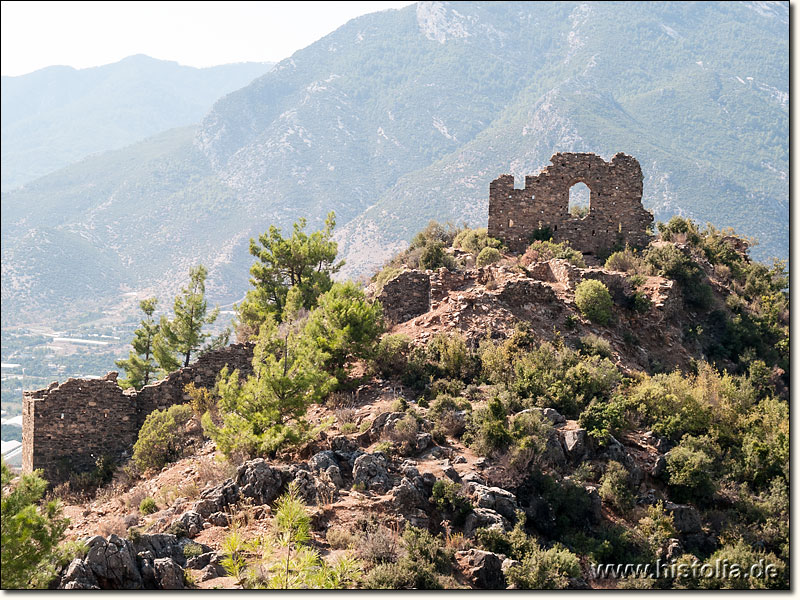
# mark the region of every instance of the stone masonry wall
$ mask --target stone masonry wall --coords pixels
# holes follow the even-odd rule
[[[189,399],[184,396],[183,386],[190,382],[206,387],[213,387],[218,373],[225,366],[247,373],[251,372],[253,344],[235,344],[207,353],[191,365],[172,373],[164,379],[149,385],[139,391],[121,389],[116,381],[116,373],[110,373],[103,379],[70,379],[60,385],[54,382],[48,388],[24,393],[23,402],[23,471],[29,472],[35,469],[42,469],[47,480],[54,484],[60,483],[72,472],[88,471],[94,468],[97,458],[105,455],[118,459],[129,454],[147,415],[155,409],[162,409]]]
[[[643,173],[637,159],[619,152],[608,162],[592,153],[556,153],[551,159],[551,165],[544,168],[540,174],[525,176],[525,189],[514,189],[514,178],[510,175],[502,175],[490,183],[488,234],[504,242],[512,251],[521,252],[529,245],[531,234],[538,229],[549,226],[555,242],[568,241],[571,246],[585,253],[595,254],[620,242],[639,248],[649,242],[648,227],[653,223],[653,216],[641,205]],[[569,215],[569,189],[581,181],[590,189],[590,213],[582,218]]]
[[[401,273],[386,283],[376,299],[382,303],[384,316],[393,323],[401,323],[425,313],[429,310],[431,301],[431,276],[427,273],[414,270],[408,270]]]

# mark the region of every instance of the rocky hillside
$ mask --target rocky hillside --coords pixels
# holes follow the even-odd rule
[[[67,506],[70,539],[84,539],[88,550],[63,567],[55,585],[71,589],[283,587],[452,588],[647,588],[784,587],[788,539],[788,395],[782,359],[732,346],[719,324],[757,318],[766,300],[750,303],[752,289],[783,284],[747,258],[746,246],[732,236],[697,234],[676,220],[644,253],[621,252],[602,265],[588,265],[567,247],[538,242],[522,255],[500,254],[486,265],[483,252],[449,246],[438,269],[421,269],[413,247],[372,283],[368,293],[381,302],[390,325],[371,360],[349,364],[346,384],[306,413],[314,434],[304,443],[261,458],[225,456],[192,417],[185,425],[185,457],[143,478],[123,469],[93,497]],[[602,577],[597,564],[712,561],[725,559],[743,564],[764,559],[774,565],[776,576],[760,580],[704,579],[700,576]],[[309,538],[286,545],[287,501],[308,518]],[[587,282],[604,286],[610,298],[607,316],[592,312],[580,297]],[[697,268],[691,288],[677,270],[655,268],[664,257]],[[767,329],[752,329],[739,343],[785,345]],[[730,351],[713,365],[705,363],[715,344]],[[789,324],[785,305],[774,326]]]
[[[413,233],[432,218],[483,225],[489,180],[504,172],[520,176],[540,169],[555,151],[593,151],[608,157],[621,150],[638,157],[645,175],[644,204],[663,220],[680,213],[760,238],[757,256],[788,256],[788,9],[786,3],[459,3],[424,2],[410,7],[362,16],[278,64],[274,70],[216,103],[197,129],[168,132],[136,146],[90,159],[3,196],[3,323],[32,321],[47,312],[69,320],[69,313],[120,307],[130,292],[171,297],[191,262],[209,266],[212,300],[238,301],[247,285],[248,240],[274,223],[288,227],[300,215],[315,225],[335,209],[347,276],[368,273],[406,244]]]

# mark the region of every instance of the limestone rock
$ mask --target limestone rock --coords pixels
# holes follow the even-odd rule
[[[474,549],[456,552],[455,559],[461,571],[474,587],[481,589],[505,589],[506,585],[505,575],[502,568],[503,560],[495,553]]]
[[[702,532],[702,525],[699,513],[697,509],[689,505],[678,504],[670,502],[665,502],[664,507],[665,511],[672,515],[674,520],[675,527],[682,535],[694,534]]]
[[[355,484],[363,484],[366,489],[382,493],[384,493],[390,489],[391,485],[390,478],[387,470],[388,466],[388,462],[385,456],[381,453],[374,453],[372,454],[364,454],[358,457],[355,461],[353,469],[353,478]]]
[[[474,509],[466,518],[464,528],[464,535],[467,537],[473,537],[476,530],[480,528],[497,529],[501,531],[505,531],[509,529],[510,525],[507,519],[492,509],[478,507]]]
[[[235,482],[239,487],[242,496],[252,498],[256,504],[269,504],[279,496],[283,479],[281,471],[270,467],[263,458],[259,458],[247,462],[240,466],[235,477]]]

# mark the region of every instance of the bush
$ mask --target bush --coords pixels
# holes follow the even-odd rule
[[[472,513],[473,507],[470,501],[461,492],[461,486],[455,483],[442,480],[437,480],[433,487],[431,500],[441,512],[453,514],[452,520],[453,524],[459,527],[463,525],[468,514]]]
[[[186,544],[183,548],[183,553],[186,558],[193,558],[199,556],[203,554],[203,550],[202,545],[192,542]]]
[[[613,506],[621,513],[630,510],[633,506],[633,496],[630,490],[629,483],[629,474],[623,465],[615,461],[609,461],[605,472],[600,481],[599,493],[602,499]]]
[[[378,344],[373,361],[376,370],[385,378],[399,376],[403,374],[407,366],[411,340],[408,336],[401,334],[390,334],[383,337]]]
[[[714,461],[705,451],[696,449],[691,447],[691,438],[687,437],[667,454],[667,471],[669,475],[669,484],[675,498],[679,501],[694,501],[709,502],[715,491],[715,484],[712,477]]]
[[[755,550],[742,540],[738,540],[735,544],[727,544],[712,554],[707,561],[711,564],[719,564],[738,565],[740,569],[738,577],[730,576],[726,578],[700,578],[699,583],[701,588],[710,589],[789,589],[788,573],[785,563],[772,553]],[[749,575],[750,566],[760,564],[764,566],[763,577],[741,577],[742,570]],[[768,565],[774,565],[768,574],[766,569]],[[733,576],[733,566],[727,573]]]
[[[643,260],[633,250],[626,248],[625,250],[612,253],[606,261],[604,267],[609,270],[618,271],[629,273],[641,273],[645,268]]]
[[[547,550],[539,548],[535,549],[522,560],[521,564],[510,567],[506,574],[508,582],[519,589],[564,589],[568,587],[570,578],[575,578],[581,576],[579,558],[563,546],[558,545]]]
[[[396,563],[399,554],[399,550],[397,541],[391,532],[384,527],[380,526],[373,530],[365,532],[357,542],[356,552],[358,557],[370,565],[376,565],[384,563]]]
[[[336,527],[330,527],[326,533],[326,541],[332,549],[345,549],[357,546],[358,540],[357,536],[347,529]]]
[[[478,255],[476,261],[477,267],[481,268],[499,261],[502,257],[500,251],[495,248],[489,247],[485,247]]]
[[[444,245],[440,242],[433,242],[428,244],[423,248],[419,258],[419,267],[423,270],[435,270],[444,267],[450,270],[455,268],[453,257],[446,253]]]
[[[343,369],[348,360],[372,358],[377,341],[384,330],[381,304],[367,302],[363,291],[353,282],[334,283],[330,290],[321,295],[317,301],[318,305],[309,315],[305,328],[305,334],[326,356],[325,364],[327,369],[341,381],[347,377]]]
[[[672,538],[677,537],[677,532],[674,525],[674,520],[673,516],[664,510],[663,502],[659,501],[657,504],[648,506],[646,515],[639,520],[638,529],[647,542],[653,559],[663,558],[660,554],[666,547],[667,542]]]
[[[484,248],[492,248],[499,249],[501,246],[501,242],[494,238],[489,237],[487,228],[480,228],[474,229],[466,228],[459,232],[456,236],[453,242],[453,246],[477,256]]]
[[[576,266],[583,268],[586,266],[581,252],[570,247],[567,242],[561,243],[554,243],[550,241],[540,240],[535,240],[528,248],[524,256],[529,262],[540,262],[547,261],[554,258],[559,259],[563,259]]]
[[[612,348],[610,343],[605,339],[594,334],[588,334],[581,337],[579,344],[581,352],[587,355],[595,355],[600,357],[609,358],[612,356]]]
[[[188,405],[175,405],[163,410],[155,410],[147,416],[141,429],[133,449],[133,461],[140,471],[159,470],[169,462],[179,459],[183,454],[185,444],[187,440],[186,426],[193,415],[192,407]]]
[[[611,310],[613,303],[608,288],[600,281],[589,279],[579,283],[575,291],[575,301],[578,308],[583,315],[592,321],[605,326],[609,321],[611,317]]]
[[[158,508],[155,501],[152,497],[146,497],[140,502],[139,506],[139,510],[143,515],[147,515],[152,514],[158,511]]]

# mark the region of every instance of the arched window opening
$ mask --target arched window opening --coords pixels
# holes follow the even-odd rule
[[[582,218],[586,217],[590,211],[590,190],[586,184],[582,183],[577,183],[569,189],[569,203],[568,207],[569,213],[572,217]]]

